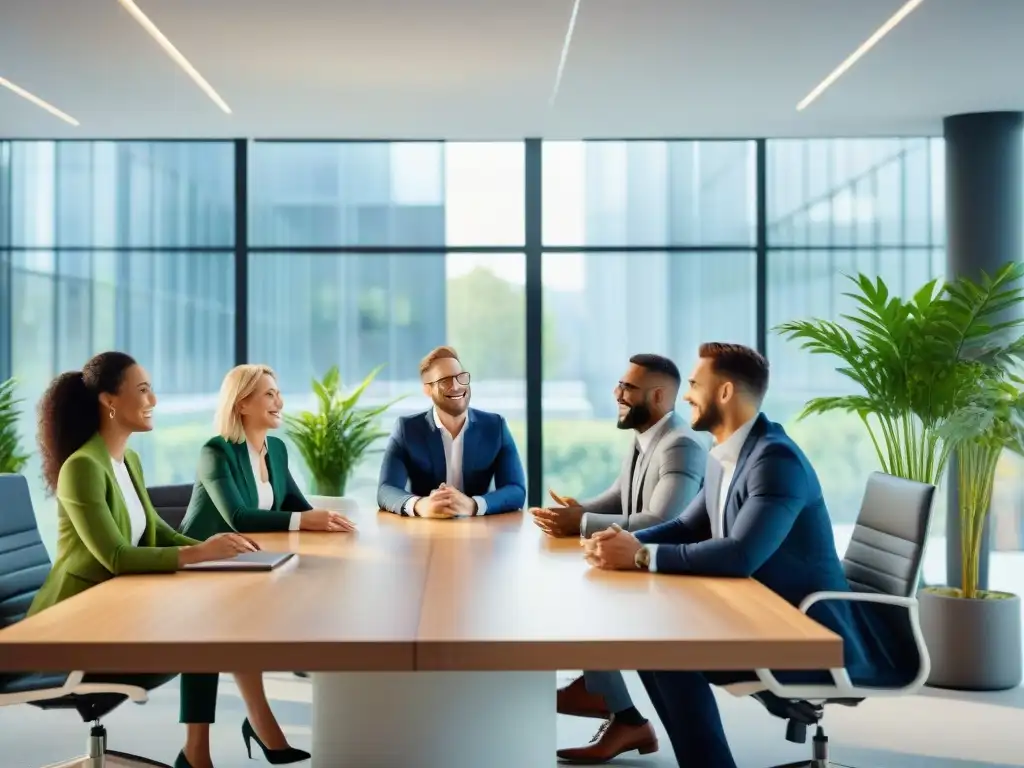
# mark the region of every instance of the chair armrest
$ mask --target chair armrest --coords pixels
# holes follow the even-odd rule
[[[61,686],[25,690],[14,693],[0,694],[0,706],[22,704],[59,698],[73,693],[75,688],[80,685],[85,673],[81,670],[71,673]]]
[[[73,689],[71,693],[77,695],[100,694],[121,694],[134,703],[139,704],[145,704],[148,700],[148,694],[145,689],[135,686],[122,684],[106,683],[93,683],[89,684],[80,684]]]
[[[903,597],[879,593],[849,592],[822,591],[810,594],[799,604],[799,610],[806,615],[809,608],[817,602],[829,600],[841,600],[849,602],[866,602],[902,606],[912,610],[915,617],[917,613],[918,600],[914,597]]]
[[[84,671],[75,671],[69,675],[62,686],[45,688],[31,689],[9,694],[0,694],[0,706],[31,703],[61,698],[72,695],[109,694],[119,694],[138,704],[145,704],[148,700],[148,692],[141,687],[129,685],[112,683],[83,683]]]
[[[782,698],[796,700],[820,701],[836,698],[863,698],[887,696],[902,696],[914,694],[924,685],[931,671],[929,655],[920,625],[918,600],[914,597],[904,597],[878,593],[822,591],[810,594],[800,603],[799,610],[805,614],[815,603],[828,600],[838,600],[899,606],[907,609],[912,633],[919,658],[918,674],[907,685],[894,688],[878,688],[854,686],[845,668],[835,668],[830,670],[835,685],[784,685],[767,669],[756,669],[757,677],[771,693]]]

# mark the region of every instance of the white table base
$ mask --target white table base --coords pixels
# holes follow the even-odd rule
[[[313,717],[312,768],[533,768],[554,766],[556,746],[556,672],[493,672],[395,672],[313,673]]]

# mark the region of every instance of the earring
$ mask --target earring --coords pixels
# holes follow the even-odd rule
[[[115,411],[113,407],[111,407],[109,411],[109,417],[110,419],[114,419],[115,415]]]

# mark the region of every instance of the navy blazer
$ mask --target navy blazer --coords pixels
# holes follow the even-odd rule
[[[486,504],[486,515],[520,510],[525,506],[525,475],[515,443],[504,418],[497,414],[470,408],[463,429],[462,491],[469,497],[482,497]],[[447,468],[441,432],[436,425],[432,409],[425,412],[399,418],[385,449],[380,472],[377,499],[380,508],[404,515],[404,507],[409,498],[427,496],[447,479]]]
[[[799,447],[786,434],[783,427],[760,414],[744,442],[725,501],[722,538],[712,538],[704,487],[677,519],[635,533],[638,541],[656,545],[652,570],[661,573],[754,578],[795,606],[809,594],[820,591],[851,592],[836,551],[832,525],[815,471]],[[807,615],[843,638],[845,666],[855,684],[883,686],[904,684],[917,673],[916,666],[908,665],[903,649],[893,648],[885,615],[867,604],[825,599],[812,606]],[[826,673],[778,672],[777,677],[784,682],[801,683],[832,682]]]

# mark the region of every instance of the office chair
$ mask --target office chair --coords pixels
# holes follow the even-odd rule
[[[184,518],[190,501],[193,488],[193,484],[178,484],[174,485],[165,485],[151,486],[147,488],[151,503],[159,516],[175,530],[179,530]]]
[[[788,685],[780,683],[769,669],[755,670],[759,681],[726,686],[726,690],[737,696],[753,695],[772,714],[787,721],[786,739],[795,743],[806,743],[808,725],[815,725],[811,760],[781,765],[774,768],[829,768],[828,739],[821,722],[827,705],[856,706],[866,698],[914,695],[924,685],[930,672],[930,660],[919,622],[917,593],[935,486],[874,472],[869,478],[852,537],[843,559],[843,570],[853,592],[818,592],[807,596],[798,607],[804,614],[815,603],[826,600],[843,600],[875,604],[898,647],[908,651],[913,646],[916,650],[917,674],[908,684],[897,688],[875,688],[854,686],[845,668],[831,669],[833,684],[807,685]]]
[[[84,671],[76,671],[69,673],[0,673],[0,706],[27,704],[43,709],[75,709],[85,722],[92,723],[85,755],[50,768],[134,768],[144,766],[170,767],[165,764],[127,753],[107,749],[107,731],[100,720],[128,699],[142,705],[149,698],[145,689],[131,685],[100,683],[83,683]],[[0,631],[23,619],[33,599],[48,575],[51,563],[38,531],[26,479],[20,475],[0,474],[0,612]]]

